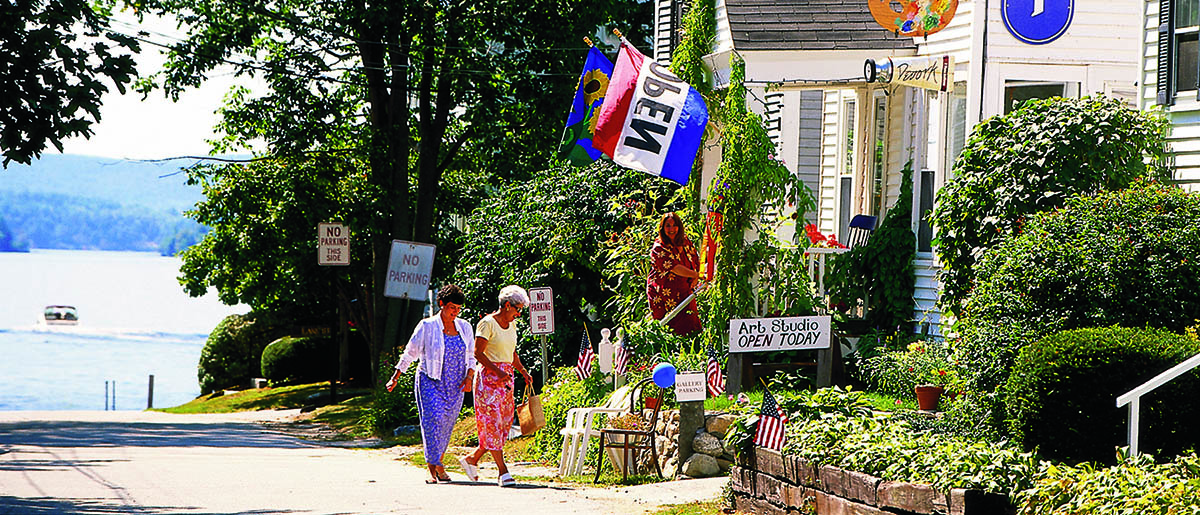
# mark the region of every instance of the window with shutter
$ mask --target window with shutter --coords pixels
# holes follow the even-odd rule
[[[1177,95],[1182,92],[1193,92],[1200,93],[1198,78],[1200,78],[1200,63],[1197,58],[1200,50],[1200,0],[1161,0],[1165,4],[1169,4],[1170,11],[1168,14],[1174,19],[1170,29],[1174,39],[1174,47],[1170,53],[1176,65],[1169,71],[1175,76],[1169,81],[1173,86],[1173,92]]]
[[[1156,103],[1167,105],[1174,104],[1181,94],[1187,94],[1200,100],[1200,0],[1159,0],[1159,20],[1157,54]]]

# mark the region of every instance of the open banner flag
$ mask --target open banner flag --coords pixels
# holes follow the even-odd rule
[[[559,155],[577,166],[586,166],[600,157],[602,153],[594,148],[592,140],[596,127],[597,113],[604,100],[613,71],[613,65],[601,51],[593,47],[589,50],[560,146]]]
[[[618,164],[672,180],[686,186],[709,117],[706,105],[700,93],[658,63],[647,58],[623,39],[605,100],[600,108],[592,146],[610,156]]]

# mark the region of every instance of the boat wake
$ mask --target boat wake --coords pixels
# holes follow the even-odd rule
[[[93,327],[77,325],[46,325],[36,324],[28,326],[5,328],[0,328],[0,332],[50,334],[101,340],[110,340],[114,339],[140,341],[193,343],[205,341],[208,335],[203,333],[181,333],[135,328],[113,328]]]

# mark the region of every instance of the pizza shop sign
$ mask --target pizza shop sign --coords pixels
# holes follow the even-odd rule
[[[774,351],[826,349],[830,347],[831,316],[810,316],[804,317],[762,318],[756,319],[731,319],[729,329],[729,352],[736,353]]]

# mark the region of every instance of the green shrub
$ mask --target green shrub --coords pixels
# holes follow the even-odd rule
[[[386,390],[385,385],[395,371],[393,367],[397,360],[397,352],[391,351],[380,357],[380,365],[376,382],[377,386],[374,391],[370,405],[363,415],[363,423],[377,435],[391,436],[393,430],[402,425],[412,425],[419,423],[419,415],[415,395],[415,377],[418,366],[410,367],[408,373],[401,374],[392,392]]]
[[[911,332],[914,307],[915,274],[913,263],[916,247],[916,239],[912,227],[912,169],[910,160],[901,172],[902,180],[899,200],[889,211],[866,245],[861,245],[834,259],[828,274],[827,284],[832,302],[854,304],[860,299],[870,299],[866,317],[870,326],[884,333]]]
[[[1151,456],[1142,454],[1136,457],[1120,456],[1117,465],[1098,469],[1087,464],[1071,467],[1043,463],[1036,475],[1034,486],[1017,494],[1014,499],[1018,508],[1017,515],[1047,515],[1092,513],[1111,515],[1153,515],[1196,514],[1200,506],[1200,457],[1192,453],[1165,464],[1155,464]]]
[[[957,390],[961,367],[953,361],[950,349],[944,340],[929,339],[911,342],[902,350],[888,350],[864,361],[863,368],[864,376],[872,389],[881,393],[898,397],[913,397],[915,387],[922,385],[935,385]]]
[[[960,362],[969,363],[977,375],[974,387],[989,390],[1003,383],[1019,348],[1047,335],[1061,330],[1116,325],[1127,327],[1162,327],[1181,333],[1200,313],[1200,195],[1187,193],[1177,187],[1141,182],[1130,189],[1072,198],[1063,209],[1032,216],[1023,232],[985,253],[979,263],[977,284],[966,303],[964,316],[958,327],[963,337],[956,347]]]
[[[799,456],[820,465],[832,465],[848,470],[870,474],[887,480],[930,484],[939,491],[946,492],[953,488],[973,488],[1006,495],[1014,493],[1030,486],[1039,462],[1034,454],[1022,452],[1011,443],[995,443],[967,440],[948,435],[917,431],[903,420],[874,417],[848,417],[837,415],[788,425],[784,454]]]
[[[594,373],[586,379],[580,381],[573,367],[562,367],[555,370],[553,375],[554,381],[544,387],[541,397],[547,425],[535,433],[528,449],[529,456],[544,462],[558,463],[561,454],[562,438],[559,432],[565,427],[567,411],[572,408],[598,406],[612,390],[611,384],[602,374]],[[596,450],[589,444],[588,464],[595,456]]]
[[[236,387],[244,384],[261,372],[260,360],[264,348],[278,336],[279,331],[266,315],[256,312],[243,315],[231,315],[222,320],[209,335],[198,362],[198,378],[202,395],[222,389]]]
[[[1037,448],[1043,457],[1065,461],[1091,461],[1113,463],[1114,447],[1127,445],[1128,409],[1115,406],[1116,398],[1162,372],[1200,352],[1200,341],[1159,329],[1132,329],[1112,327],[1099,329],[1082,329],[1056,333],[1022,350],[1005,389],[1009,427],[1015,439],[1027,449]],[[1200,371],[1193,370],[1141,398],[1140,444],[1151,453],[1172,456],[1197,445],[1200,437],[1193,426],[1200,418],[1200,398],[1194,394],[1200,387]]]
[[[283,337],[269,344],[263,351],[261,359],[261,376],[268,379],[274,384],[291,384],[321,381],[336,377],[338,364],[338,349],[333,340],[328,338],[306,337]]]
[[[952,488],[976,488],[1002,494],[1010,494],[1030,486],[1037,467],[1037,457],[1030,453],[1022,453],[1014,444],[983,442],[917,430],[904,420],[893,417],[875,417],[860,392],[830,387],[793,396],[776,393],[780,406],[789,413],[784,454],[802,457],[819,465],[831,465],[880,477],[886,480],[927,483],[944,492]],[[753,439],[757,415],[737,419],[726,436],[726,446],[740,453],[748,448]]]
[[[1141,176],[1167,177],[1162,165],[1168,124],[1160,113],[1140,111],[1114,99],[1098,97],[1078,99],[1057,98],[1031,101],[1007,115],[988,118],[975,127],[954,166],[951,180],[939,191],[932,221],[938,236],[936,252],[944,265],[942,303],[955,314],[975,283],[975,264],[981,254],[1009,236],[1022,233],[1025,220],[1033,214],[1062,207],[1070,196],[1124,188]]]

